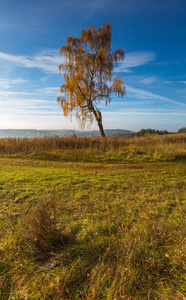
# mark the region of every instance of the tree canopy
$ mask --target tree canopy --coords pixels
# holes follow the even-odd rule
[[[178,132],[179,133],[186,133],[186,127],[183,127],[179,129]]]
[[[112,30],[111,23],[107,24],[103,24],[102,27],[97,29],[95,26],[82,30],[80,38],[69,36],[66,41],[66,45],[61,48],[60,52],[64,57],[64,62],[59,66],[59,70],[63,72],[65,84],[62,85],[60,89],[62,96],[57,98],[57,101],[63,110],[64,116],[72,115],[74,112],[82,128],[84,128],[86,123],[92,124],[94,118],[96,119],[101,135],[105,136],[102,123],[102,116],[101,112],[98,108],[99,103],[104,100],[107,105],[111,100],[111,94],[114,93],[122,98],[125,94],[125,87],[121,78],[114,77],[114,64],[124,59],[124,49],[118,49],[112,52],[111,50]]]

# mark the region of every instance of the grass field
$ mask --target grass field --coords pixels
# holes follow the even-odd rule
[[[126,140],[120,138],[110,139],[81,138],[61,139],[0,139],[0,299],[26,299],[30,300],[47,299],[84,299],[135,300],[139,299],[184,300],[186,296],[185,281],[186,272],[185,267],[186,242],[185,237],[185,219],[186,203],[185,180],[186,134],[172,136],[150,137],[138,139]]]

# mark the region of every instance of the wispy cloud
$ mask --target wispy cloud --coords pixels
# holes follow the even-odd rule
[[[136,95],[141,98],[147,98],[156,99],[168,102],[179,105],[186,106],[186,104],[178,101],[173,100],[167,97],[162,96],[157,94],[155,94],[151,92],[145,91],[147,90],[138,89],[134,87],[126,85],[126,91],[128,91]]]
[[[186,81],[182,80],[183,81],[166,81],[163,83],[172,84],[177,83],[181,83],[186,84]]]
[[[10,86],[8,86],[7,85],[7,90],[4,89],[0,90],[0,96],[4,97],[11,97],[9,96],[16,97],[22,97],[29,96],[31,97],[38,96],[36,97],[41,96],[39,97],[50,95],[57,96],[57,94],[60,94],[60,87],[49,87],[37,89],[32,91],[33,92],[16,91],[8,90],[9,87],[10,89]]]
[[[63,57],[58,54],[56,50],[44,50],[38,54],[33,56],[8,54],[3,52],[0,52],[0,59],[3,60],[9,61],[13,63],[17,66],[28,68],[37,68],[42,70],[47,73],[59,73],[59,66],[63,61]],[[153,52],[128,52],[130,53],[126,53],[126,55],[125,60],[121,63],[118,64],[115,69],[115,72],[125,72],[130,73],[132,68],[141,66],[149,63],[154,60],[155,60],[155,53]]]
[[[30,98],[16,96],[6,97],[8,98],[3,97],[2,98],[0,94],[0,117],[1,119],[4,114],[10,113],[16,116],[18,112],[19,113],[22,112],[27,113],[28,116],[33,113],[40,111],[41,114],[53,114],[53,111],[60,113],[60,111],[58,107],[56,102],[44,99]]]
[[[158,79],[155,77],[149,77],[142,79],[139,81],[146,85],[147,85],[151,83],[156,81]]]
[[[7,103],[8,108],[9,106],[10,108],[10,101],[12,104],[10,110],[11,108],[14,112],[14,108],[19,104],[21,104],[22,107],[24,103],[24,106],[28,104],[34,104],[32,103],[39,104],[46,104],[44,103],[54,105],[55,102],[53,102],[49,100],[33,98],[20,98],[14,97],[16,98],[7,98],[6,100],[6,104],[3,99],[0,98],[0,105],[4,106],[5,107]]]
[[[48,95],[49,94],[53,94],[53,95],[57,93],[57,92],[60,93],[60,87],[46,87],[44,88],[36,89],[36,93]]]
[[[5,60],[13,63],[17,66],[28,68],[37,68],[42,70],[47,73],[59,73],[59,65],[62,63],[63,59],[58,53],[57,55],[57,51],[43,51],[37,55],[30,56],[24,55],[26,56],[9,54],[2,52],[0,52],[0,58],[1,60]]]
[[[129,69],[136,67],[137,67],[150,63],[150,62],[155,60],[156,55],[154,52],[150,52],[144,51],[145,52],[137,51],[136,52],[132,52],[126,53],[124,62],[119,63],[117,67],[115,67],[114,71],[117,72],[124,72],[129,73],[133,72]]]
[[[20,84],[25,83],[28,81],[26,80],[21,78],[13,79],[6,79],[0,78],[0,88],[5,89],[12,88],[10,87]]]
[[[169,12],[183,9],[183,5],[185,5],[185,4],[184,0],[177,1],[173,0],[165,0],[163,1],[159,0],[153,1],[145,0],[141,0],[139,3],[139,0],[129,0],[131,1],[125,0],[117,1],[117,2],[110,0],[105,8],[106,12],[114,12],[126,14],[126,16],[129,12],[131,14],[129,15],[138,13],[139,14],[143,14],[145,10],[145,12],[156,14],[162,12],[167,11],[168,9]]]
[[[13,96],[20,95],[24,96],[22,95],[26,96],[24,95],[30,95],[30,93],[26,92],[20,92],[16,91],[18,92],[14,91],[0,91],[0,96],[4,96],[3,97],[14,95]]]
[[[184,112],[162,111],[142,110],[119,110],[121,111],[108,112],[104,112],[104,115],[113,115],[111,114],[118,115],[136,115],[148,115],[146,116],[155,115],[160,115],[174,116],[172,115],[179,116],[186,116],[186,112]]]

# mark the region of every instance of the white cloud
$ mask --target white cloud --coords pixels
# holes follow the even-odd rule
[[[6,79],[0,78],[0,88],[4,89],[11,88],[12,86],[20,84],[25,83],[28,81],[26,80],[21,78],[13,79]]]
[[[133,72],[129,69],[136,67],[144,65],[149,63],[150,62],[155,60],[155,56],[156,56],[154,52],[148,52],[146,51],[142,52],[138,51],[140,52],[135,51],[137,52],[132,52],[126,53],[124,61],[118,64],[119,65],[115,67],[114,71],[117,72],[123,72],[130,73]]]
[[[46,88],[41,88],[34,90],[31,92],[14,91],[8,90],[3,90],[5,89],[0,90],[0,96],[6,97],[13,96],[29,96],[33,97],[35,95],[39,96],[48,95],[54,95],[54,97],[58,95],[56,94],[60,94],[60,87],[44,87]],[[11,86],[7,84],[7,85],[3,87],[6,88],[4,87],[10,88]],[[0,89],[1,87],[1,80],[0,82]]]
[[[172,84],[177,83],[181,83],[186,84],[186,81],[165,81],[164,83]]]
[[[20,109],[18,108],[19,109],[14,109],[14,111],[11,111],[13,110],[7,108],[7,109],[4,110],[4,113],[11,113],[15,117],[20,114],[24,114],[28,116],[32,115],[36,116],[40,115],[44,115],[48,116],[57,115],[61,116],[63,114],[59,112],[61,111],[45,111],[32,109],[31,111],[31,109],[29,110],[21,108]]]
[[[186,116],[186,112],[174,112],[158,110],[154,111],[150,110],[145,110],[141,109],[137,110],[128,110],[124,109],[126,110],[122,110],[111,112],[104,112],[104,115],[113,115],[111,114],[118,115],[146,115],[148,116],[153,115],[157,115],[162,116],[160,115],[174,116],[172,115],[179,116]]]
[[[9,54],[1,52],[0,53],[0,58],[1,60],[5,60],[13,63],[17,66],[29,68],[37,68],[42,70],[47,73],[59,73],[59,66],[62,62],[64,58],[57,54],[57,51],[47,50],[45,51],[47,52],[43,51],[37,55],[31,56],[23,55],[25,56]]]
[[[162,96],[157,94],[140,89],[139,89],[126,85],[126,92],[128,91],[137,95],[138,97],[143,98],[151,98],[160,100],[172,103],[179,105],[186,106],[186,104],[184,103],[173,100],[167,97]]]
[[[24,55],[25,56],[9,54],[1,52],[0,53],[0,59],[3,60],[9,61],[13,63],[17,66],[29,68],[37,68],[42,70],[46,73],[59,73],[59,66],[64,60],[63,56],[58,55],[56,50],[43,50],[37,55],[30,56]],[[153,52],[128,52],[130,53],[126,53],[126,56],[124,61],[120,63],[115,67],[114,71],[117,72],[126,72],[128,73],[133,72],[129,69],[136,67],[147,64],[152,61],[155,60],[155,53]]]
[[[31,94],[26,92],[22,92],[8,91],[0,91],[0,96],[6,97],[9,96],[14,95],[12,96],[21,95],[29,95]]]
[[[36,93],[43,94],[54,94],[58,92],[59,94],[60,92],[60,87],[46,87],[44,88],[36,89]]]
[[[42,114],[51,115],[63,113],[62,112],[55,101],[43,100],[37,99],[18,98],[12,97],[14,98],[1,99],[1,96],[0,99],[0,120],[4,115],[11,114],[15,117],[22,114],[26,114],[28,117],[33,114],[36,115]]]
[[[148,77],[143,79],[139,82],[141,82],[146,85],[151,83],[157,80],[157,78],[155,77]]]
[[[10,97],[6,99],[6,101],[3,100],[5,99],[1,99],[0,97],[0,105],[2,104],[3,107],[5,107],[7,103],[8,108],[9,106],[10,108],[10,103],[12,103],[11,108],[13,110],[15,109],[13,108],[18,106],[17,105],[21,104],[21,106],[33,103],[40,104],[45,104],[43,103],[50,104],[54,104],[55,102],[55,101],[53,102],[50,100],[30,98],[10,98]]]

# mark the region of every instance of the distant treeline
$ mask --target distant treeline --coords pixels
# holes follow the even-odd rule
[[[174,134],[173,132],[169,132],[166,130],[160,131],[162,130],[157,130],[149,128],[147,129],[141,129],[140,131],[136,132],[130,132],[121,134],[119,133],[117,134],[121,137],[130,138],[137,137],[152,136],[157,135],[161,135]],[[180,128],[177,133],[186,133],[186,127],[182,127],[184,128]]]
[[[54,137],[70,137],[74,136],[81,137],[99,137],[100,135],[99,131],[95,130],[91,131],[87,131],[65,130],[44,130],[22,129],[18,130],[14,129],[0,129],[0,138],[33,138]],[[134,132],[129,130],[121,129],[106,129],[105,132],[106,136],[109,137],[115,136],[127,138],[140,137],[149,136],[160,135],[175,134],[175,133],[164,130],[162,130],[164,131],[147,128],[149,129],[142,129],[138,132]],[[186,133],[186,127],[184,127],[179,129],[177,133]]]
[[[75,135],[78,136],[86,137],[93,136],[100,136],[100,134],[98,130],[87,131],[67,130],[46,130],[26,129],[0,129],[0,138],[31,138],[40,137],[38,138],[47,137],[70,137]],[[106,136],[111,136],[117,134],[130,133],[133,131],[122,129],[106,129],[105,132]]]
[[[186,127],[183,127],[179,129],[178,132],[179,133],[186,133]]]

